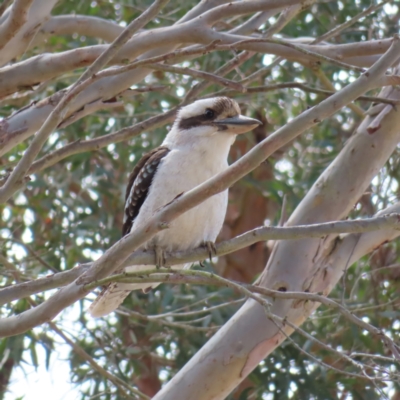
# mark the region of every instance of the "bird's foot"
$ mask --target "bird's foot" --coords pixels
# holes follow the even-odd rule
[[[156,245],[154,247],[156,262],[156,268],[163,268],[165,265],[165,254],[164,250],[160,247]]]
[[[215,248],[215,243],[211,241],[204,241],[202,245],[208,250],[208,253],[210,262],[212,262],[212,257],[216,255],[217,253],[216,246]]]

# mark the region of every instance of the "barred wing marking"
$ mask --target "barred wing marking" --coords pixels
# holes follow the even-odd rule
[[[134,221],[138,214],[148,194],[152,182],[161,160],[171,151],[166,146],[161,146],[144,155],[135,167],[130,175],[125,197],[125,210],[122,233],[122,237],[131,232],[130,231]]]

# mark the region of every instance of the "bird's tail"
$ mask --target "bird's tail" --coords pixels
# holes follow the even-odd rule
[[[111,283],[104,289],[91,305],[89,309],[91,316],[96,318],[107,315],[118,308],[131,291],[141,289],[146,293],[151,289],[156,287],[161,283]],[[127,272],[150,269],[152,266],[146,265],[135,266],[125,268]],[[179,265],[172,267],[175,269],[190,268],[191,263],[184,265]]]
[[[95,300],[91,305],[89,309],[91,316],[96,318],[101,317],[107,315],[118,308],[131,291],[136,290],[142,289],[144,290],[156,287],[160,283],[151,284],[147,283],[139,284],[111,283]]]

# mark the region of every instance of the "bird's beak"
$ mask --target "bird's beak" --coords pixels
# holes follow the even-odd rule
[[[256,119],[246,117],[242,115],[238,115],[238,116],[226,118],[222,120],[217,120],[213,123],[219,126],[224,127],[224,130],[229,130],[229,133],[238,134],[244,133],[249,131],[262,124],[262,122]]]

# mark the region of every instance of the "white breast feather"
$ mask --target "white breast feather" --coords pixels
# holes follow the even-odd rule
[[[132,231],[146,221],[160,208],[172,200],[178,195],[195,187],[227,168],[227,156],[234,137],[231,138],[221,135],[213,140],[206,138],[203,143],[196,142],[196,147],[188,148],[183,147],[172,149],[161,161],[154,178],[147,197],[132,227]],[[173,251],[183,251],[198,246],[205,241],[215,241],[218,234],[222,227],[226,212],[228,197],[227,190],[212,197],[178,217],[170,224],[170,228],[160,232],[148,243],[143,247],[149,247],[155,243],[168,252]],[[92,316],[97,317],[109,314],[119,306],[131,290],[142,289],[156,286],[159,284],[128,284],[114,283],[91,305],[90,312]],[[152,268],[147,265],[135,265],[125,268],[126,271],[137,271]],[[177,269],[189,268],[191,264],[172,266]]]

